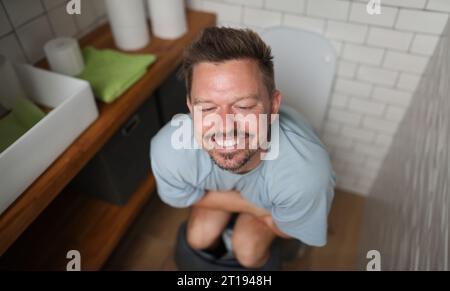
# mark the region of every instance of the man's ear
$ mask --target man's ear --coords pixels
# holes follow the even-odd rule
[[[281,93],[279,90],[275,90],[272,95],[271,104],[271,113],[274,114],[278,114],[280,108],[282,96],[281,97]]]

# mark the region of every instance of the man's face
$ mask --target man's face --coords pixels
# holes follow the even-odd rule
[[[233,60],[220,63],[203,62],[194,66],[192,80],[191,97],[188,101],[188,106],[193,116],[196,141],[205,149],[216,164],[223,169],[234,172],[244,172],[252,169],[252,165],[259,158],[261,137],[267,137],[267,129],[270,122],[270,114],[278,112],[281,97],[278,90],[270,97],[264,85],[262,75],[256,61],[250,60]]]

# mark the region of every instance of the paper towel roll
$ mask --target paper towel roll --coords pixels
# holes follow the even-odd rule
[[[146,12],[146,16],[147,18],[150,22],[151,23],[150,11],[149,2],[144,0],[144,4]]]
[[[81,54],[80,48],[76,39],[70,38],[57,38],[49,41],[45,44],[44,49],[49,64],[52,71],[71,76],[75,76],[80,74],[84,68],[84,63],[83,58]]]
[[[14,68],[10,61],[4,56],[0,55],[0,78],[1,82],[0,91],[0,103],[5,109],[11,110],[15,103],[19,98],[25,98],[26,95],[21,84]]]
[[[148,4],[150,17],[152,25],[152,29],[153,35],[163,39],[174,39],[180,37],[187,32],[187,25],[185,8],[185,4],[183,0],[148,0]]]
[[[137,50],[146,46],[149,42],[150,38],[143,0],[106,0],[105,2],[109,19],[113,34],[114,39],[117,47],[122,50]]]

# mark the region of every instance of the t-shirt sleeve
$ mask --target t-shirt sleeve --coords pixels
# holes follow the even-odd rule
[[[317,192],[311,192],[307,193],[299,191],[285,190],[279,195],[285,198],[275,201],[272,210],[272,216],[275,223],[280,230],[292,237],[300,240],[309,245],[318,246],[322,246],[326,244],[327,236],[327,220],[329,209],[329,205],[334,194],[333,186],[330,186],[325,189],[317,189]]]
[[[310,144],[309,148],[305,147],[302,149],[310,153],[304,157],[294,155],[283,158],[277,164],[270,187],[272,206],[271,214],[274,222],[281,231],[309,245],[318,246],[322,246],[326,244],[327,236],[327,220],[332,200],[334,196],[335,175],[326,152],[320,148]]]
[[[189,207],[202,198],[204,194],[204,189],[196,187],[198,184],[195,164],[190,161],[194,158],[193,153],[186,153],[186,150],[178,149],[174,149],[170,143],[170,133],[167,128],[163,128],[151,141],[150,150],[150,158],[152,171],[156,181],[157,191],[162,201],[173,207],[182,208]]]

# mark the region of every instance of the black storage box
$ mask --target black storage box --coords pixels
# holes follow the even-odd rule
[[[186,91],[185,84],[184,80],[180,76],[180,67],[172,73],[158,89],[156,92],[156,96],[160,115],[161,124],[164,125],[170,121],[174,115],[181,113],[188,113],[189,111],[186,102]]]
[[[84,168],[72,182],[72,185],[81,192],[89,194],[115,204],[124,205],[144,180],[150,172],[149,145],[152,136],[156,134],[160,127],[158,112],[156,106],[156,99],[152,95],[124,124]]]

